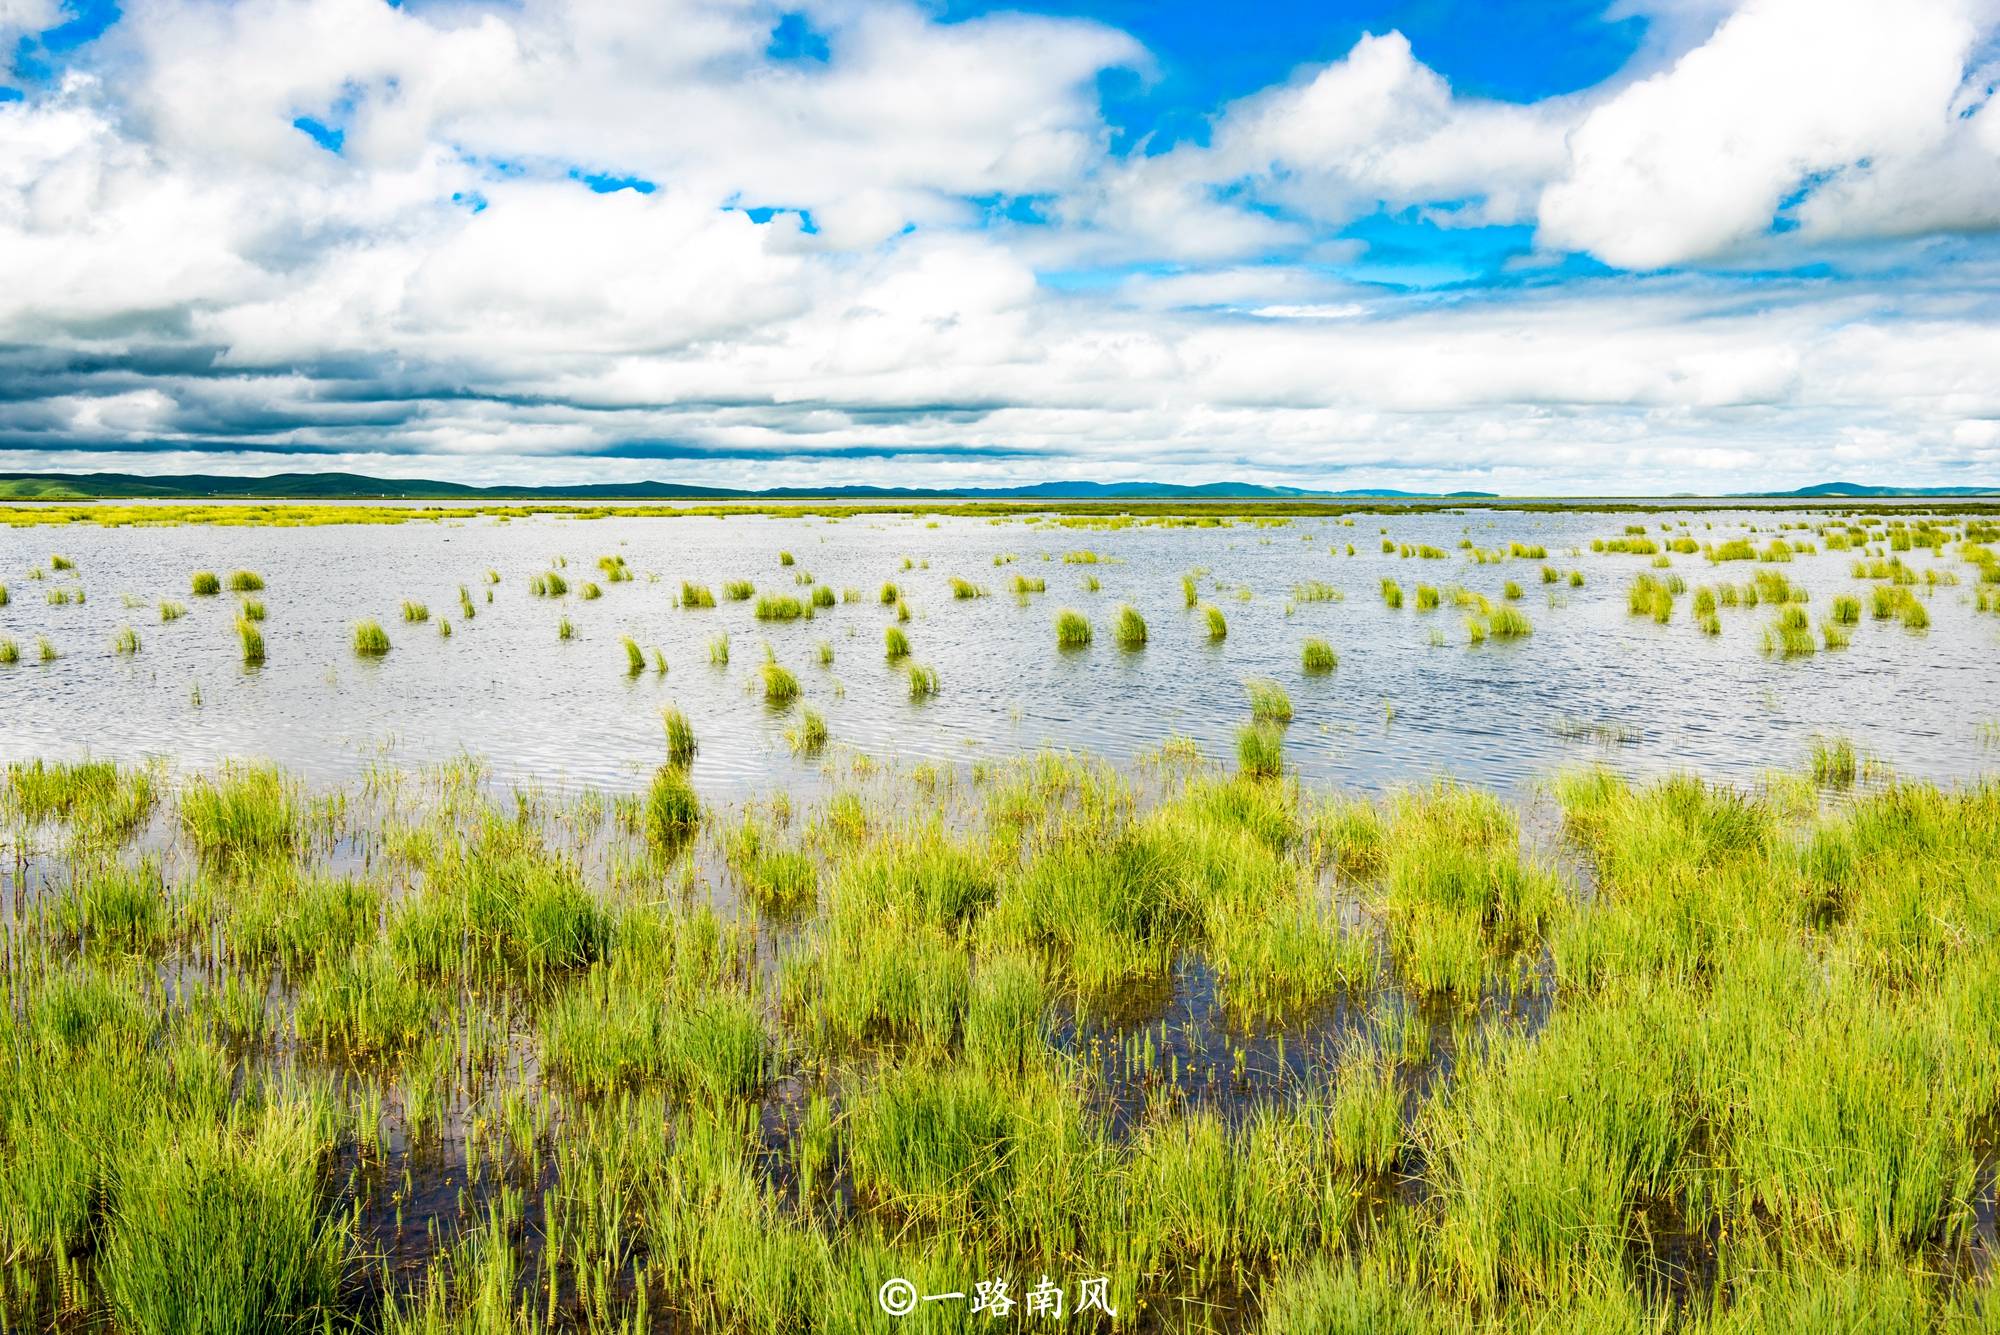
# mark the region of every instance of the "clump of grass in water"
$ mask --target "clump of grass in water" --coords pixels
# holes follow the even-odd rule
[[[895,605],[901,601],[901,594],[898,586],[892,582],[885,582],[881,587],[879,595],[879,601],[882,605],[889,606]]]
[[[113,650],[116,655],[129,656],[138,654],[141,648],[140,639],[135,629],[129,626],[119,629],[113,641]]]
[[[1226,639],[1228,632],[1227,619],[1218,607],[1210,604],[1203,608],[1208,640],[1212,643],[1218,643]]]
[[[1094,593],[1100,591],[1101,587],[1100,581],[1096,575],[1092,574],[1085,577],[1083,586],[1085,591]]]
[[[759,596],[753,612],[758,620],[790,621],[798,619],[807,614],[807,608],[799,599],[790,595],[766,595]]]
[[[760,669],[763,686],[763,696],[767,704],[780,706],[790,703],[799,696],[799,684],[794,674],[773,659],[767,659]]]
[[[1520,600],[1523,596],[1523,589],[1517,582],[1510,580],[1503,585],[1503,598],[1511,601]]]
[[[678,708],[670,706],[662,709],[662,724],[666,738],[669,763],[684,768],[691,764],[697,752],[697,741],[690,722],[685,714]]]
[[[241,593],[257,592],[265,589],[265,582],[261,576],[254,571],[239,569],[231,573],[228,584],[231,591]]]
[[[1502,640],[1528,638],[1533,632],[1532,624],[1524,613],[1513,607],[1502,606],[1493,610],[1488,619],[1488,630],[1493,638]]]
[[[221,581],[215,573],[210,571],[196,571],[191,580],[191,593],[196,596],[215,596],[221,592]]]
[[[1862,615],[1862,605],[1858,597],[1844,594],[1835,596],[1832,602],[1831,613],[1831,620],[1837,624],[1851,626],[1859,623]]]
[[[1395,579],[1383,578],[1380,584],[1381,596],[1386,606],[1392,610],[1398,610],[1402,608],[1404,601],[1403,589]]]
[[[724,596],[732,601],[746,601],[755,594],[755,586],[753,582],[748,580],[733,580],[724,584]]]
[[[244,615],[237,618],[236,627],[241,649],[241,660],[245,666],[259,666],[265,662],[265,647],[262,632],[251,617]]]
[[[683,764],[670,764],[657,769],[645,799],[643,823],[647,838],[658,849],[671,852],[681,847],[698,831],[702,818],[700,802]]]
[[[1184,601],[1184,607],[1191,610],[1198,604],[1198,592],[1195,579],[1190,575],[1184,575],[1180,578]]]
[[[239,607],[239,616],[254,622],[263,622],[267,617],[267,609],[262,600],[254,598],[244,598]]]
[[[646,664],[644,652],[636,640],[628,636],[622,638],[622,643],[626,656],[627,676],[638,676],[644,671]]]
[[[574,623],[566,614],[559,621],[557,629],[559,641],[566,642],[573,640],[575,633]]]
[[[1088,619],[1082,614],[1072,609],[1063,609],[1057,616],[1055,624],[1057,643],[1060,648],[1071,649],[1087,647],[1093,640],[1093,629]]]
[[[0,607],[4,607],[8,605],[10,601],[10,597],[6,585],[0,583]]]
[[[467,587],[462,584],[457,591],[461,608],[462,620],[469,621],[476,618],[476,609]]]
[[[1148,629],[1145,620],[1135,607],[1126,604],[1119,611],[1115,629],[1115,637],[1118,644],[1124,649],[1134,649],[1142,647],[1147,643]]]
[[[810,598],[811,607],[819,609],[830,608],[836,605],[837,596],[833,588],[828,585],[818,585],[813,588]]]
[[[378,658],[390,652],[391,642],[384,628],[376,620],[365,620],[356,624],[353,634],[353,647],[356,654],[364,658]]]
[[[1041,593],[1046,591],[1046,581],[1044,577],[1029,577],[1016,572],[1012,577],[1010,583],[1012,591],[1019,596],[1033,593]]]
[[[1437,588],[1424,584],[1420,584],[1416,587],[1415,596],[1415,607],[1418,612],[1436,610],[1440,604],[1440,594]]]
[[[401,605],[401,612],[404,622],[413,624],[428,622],[430,618],[430,612],[426,604],[408,600],[404,600]]]
[[[1310,638],[1305,641],[1302,650],[1302,669],[1309,674],[1323,674],[1333,672],[1338,666],[1337,655],[1328,642],[1322,639]]]
[[[712,638],[708,646],[708,655],[711,666],[726,667],[730,660],[730,640],[728,635],[725,633]]]
[[[1776,621],[1766,628],[1763,645],[1765,654],[1788,658],[1809,656],[1816,652],[1817,646],[1806,611],[1798,605],[1788,605],[1782,609]]]
[[[1845,738],[1831,740],[1822,738],[1813,743],[1810,760],[1810,770],[1815,783],[1824,787],[1846,788],[1852,786],[1859,771],[1857,752],[1851,741]]]
[[[789,567],[795,565],[795,559],[793,555],[790,551],[782,550],[778,553],[780,566]]]
[[[788,741],[795,752],[804,755],[814,755],[823,750],[828,740],[828,730],[824,719],[817,711],[806,707],[802,712],[799,724],[787,733]]]
[[[935,668],[926,665],[911,663],[907,669],[909,697],[913,701],[919,701],[936,696],[940,689],[939,677]]]
[[[892,662],[906,658],[911,651],[906,634],[899,626],[892,625],[886,627],[884,632],[885,650],[885,657]]]
[[[950,581],[950,586],[954,599],[965,600],[985,597],[987,591],[982,587],[960,577],[953,576]]]
[[[20,652],[18,644],[11,638],[0,637],[0,665],[13,665],[18,663],[20,658]]]
[[[159,606],[160,619],[162,623],[168,623],[179,619],[186,615],[187,610],[184,604],[169,600],[162,600]]]
[[[712,608],[716,605],[714,594],[707,586],[683,581],[680,588],[679,605],[683,608]]]
[[[567,580],[560,574],[553,570],[540,573],[531,578],[529,586],[531,595],[547,597],[561,597],[567,594],[569,588]]]
[[[50,568],[54,571],[67,571],[75,569],[74,561],[59,554],[52,554],[50,560]]]
[[[200,777],[191,780],[181,795],[179,807],[180,824],[196,847],[205,857],[220,859],[284,855],[296,851],[303,842],[303,828],[294,789],[277,769],[271,766],[225,765],[212,780]]]
[[[43,663],[50,663],[56,661],[60,658],[60,653],[54,643],[45,636],[37,636],[37,642],[38,660]]]
[[[1284,723],[1293,719],[1293,707],[1288,695],[1280,683],[1273,680],[1261,678],[1254,678],[1244,683],[1250,700],[1253,719],[1262,722]]]
[[[584,601],[596,600],[602,597],[602,589],[595,582],[585,582],[579,591],[580,597]]]
[[[817,649],[818,661],[822,667],[829,667],[834,663],[835,655],[834,647],[830,641],[821,641]]]
[[[1237,739],[1237,751],[1240,770],[1245,777],[1253,779],[1276,778],[1283,770],[1283,744],[1282,733],[1276,725],[1266,722],[1252,722],[1239,728]]]

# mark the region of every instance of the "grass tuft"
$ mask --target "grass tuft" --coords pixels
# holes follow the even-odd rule
[[[378,621],[365,620],[356,624],[353,633],[353,646],[355,654],[364,658],[379,658],[389,653],[392,646],[389,637]]]

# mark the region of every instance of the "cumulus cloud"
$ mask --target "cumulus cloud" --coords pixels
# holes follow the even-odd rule
[[[1980,41],[1990,39],[1996,8],[1989,0],[1751,0],[1669,69],[1624,89],[1587,113],[1570,137],[1571,163],[1540,200],[1541,237],[1548,245],[1583,250],[1622,267],[1653,268],[1713,257],[1758,240],[1782,217],[1822,240],[1949,227],[1989,227],[2000,223],[2000,134],[1989,109],[1995,70],[1967,68]]]
[[[92,48],[0,111],[0,468],[322,466],[519,481],[666,476],[726,483],[946,480],[976,483],[1052,476],[1250,478],[1313,485],[1731,488],[1877,463],[1887,442],[1904,442],[1903,478],[1999,465],[1995,240],[1998,140],[1981,59],[1995,16],[1970,0],[1748,0],[1645,0],[1663,35],[1607,87],[1523,106],[1463,96],[1397,32],[1367,35],[1342,57],[1219,108],[1204,142],[1120,157],[1096,102],[1099,75],[1149,60],[1130,36],[1098,24],[1010,13],[944,23],[916,5],[811,0],[825,59],[770,55],[778,8],[751,0],[445,2],[138,0]],[[1462,292],[1398,294],[1342,274],[1366,247],[1341,229],[1384,210],[1459,227],[1535,223],[1542,269]],[[1565,275],[1565,252],[1636,270],[1901,235],[1880,271],[1746,281],[1727,274]],[[48,5],[0,0],[0,29],[47,26]],[[1022,199],[1052,222],[994,219]]]

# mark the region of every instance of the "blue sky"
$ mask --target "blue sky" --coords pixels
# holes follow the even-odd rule
[[[0,470],[266,471],[310,466],[494,481],[671,479],[746,486],[919,480],[977,485],[1079,476],[1523,491],[1722,491],[1824,480],[2000,481],[1994,231],[2000,226],[2000,0],[1630,0],[1216,5],[1072,0],[1023,5],[723,0],[454,3],[0,0]]]

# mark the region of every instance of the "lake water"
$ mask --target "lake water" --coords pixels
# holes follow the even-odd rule
[[[968,516],[529,518],[314,527],[0,527],[0,635],[19,642],[22,661],[0,669],[0,752],[7,758],[93,755],[203,768],[229,757],[270,758],[319,782],[343,782],[370,764],[415,765],[474,753],[503,781],[636,789],[663,758],[660,707],[682,708],[701,738],[696,783],[711,798],[814,783],[820,762],[795,758],[784,736],[800,710],[766,707],[757,684],[766,643],[826,719],[834,743],[884,758],[962,761],[1055,746],[1129,759],[1180,733],[1225,758],[1247,713],[1245,679],[1276,678],[1294,701],[1286,758],[1306,779],[1369,788],[1446,774],[1511,790],[1562,767],[1601,760],[1638,774],[1683,768],[1736,779],[1801,762],[1816,735],[1840,733],[1905,774],[1950,780],[1993,768],[2000,689],[2000,618],[1975,609],[1977,572],[1951,547],[1898,554],[1909,567],[1955,572],[1961,584],[1917,590],[1932,618],[1925,633],[1864,616],[1849,649],[1784,661],[1762,652],[1773,608],[1723,609],[1721,636],[1699,634],[1683,596],[1668,626],[1628,614],[1626,592],[1648,557],[1590,553],[1590,541],[1682,519],[1704,544],[1755,529],[1759,544],[1809,516],[1698,509],[1680,515],[1479,511],[1299,518],[1281,525],[1079,527]],[[1689,588],[1775,569],[1810,590],[1815,624],[1836,593],[1869,593],[1849,572],[1854,553],[1823,550],[1779,566],[1673,557]],[[1460,610],[1413,611],[1415,584],[1462,585],[1498,601],[1505,580],[1519,581],[1532,638],[1470,645]],[[191,572],[240,568],[264,576],[266,665],[244,668],[234,630],[237,596],[190,597]],[[862,596],[795,623],[764,623],[722,591],[733,578],[803,597],[796,572]],[[903,587],[914,660],[938,670],[941,694],[913,704],[902,672],[883,660],[884,580]],[[1473,564],[1458,544],[1466,537],[1485,550],[1515,541],[1547,547],[1549,565],[1584,572],[1584,587],[1540,583],[1540,560]],[[1200,612],[1184,608],[1180,576],[1198,568],[1201,596],[1228,616],[1228,638],[1211,643]],[[1065,606],[1086,613],[1097,628],[1092,648],[1058,651],[1053,618]],[[379,662],[355,658],[350,630],[363,617],[381,620],[395,647]],[[1123,603],[1139,608],[1151,630],[1143,650],[1119,649],[1111,625]],[[1341,665],[1323,678],[1302,675],[1299,648],[1309,635],[1331,642]],[[624,635],[664,652],[670,671],[627,676]],[[564,557],[569,596],[532,597],[529,578]],[[717,607],[685,611],[674,604],[683,578],[712,587]],[[1294,587],[1311,579],[1339,587],[1344,601],[1291,603]],[[1383,529],[1394,541],[1446,549],[1444,561],[1382,553]],[[1048,592],[1017,599],[1007,587],[1014,573],[1046,579]],[[1377,586],[1387,576],[1413,595],[1400,612],[1385,607]],[[595,563],[622,555],[636,578],[608,584]],[[142,637],[137,655],[115,654],[113,636],[128,624]],[[710,665],[708,642],[726,632],[733,643],[728,667]],[[432,624],[404,624],[401,600],[426,602]],[[987,598],[953,599],[953,575],[985,586]],[[51,606],[48,590],[81,586],[85,602]],[[159,599],[186,603],[186,617],[162,625]],[[77,567],[33,580],[57,551]],[[458,586],[471,590],[477,619],[461,619]],[[1064,563],[1078,549],[1097,553],[1097,565]],[[41,635],[62,657],[36,662]]]

